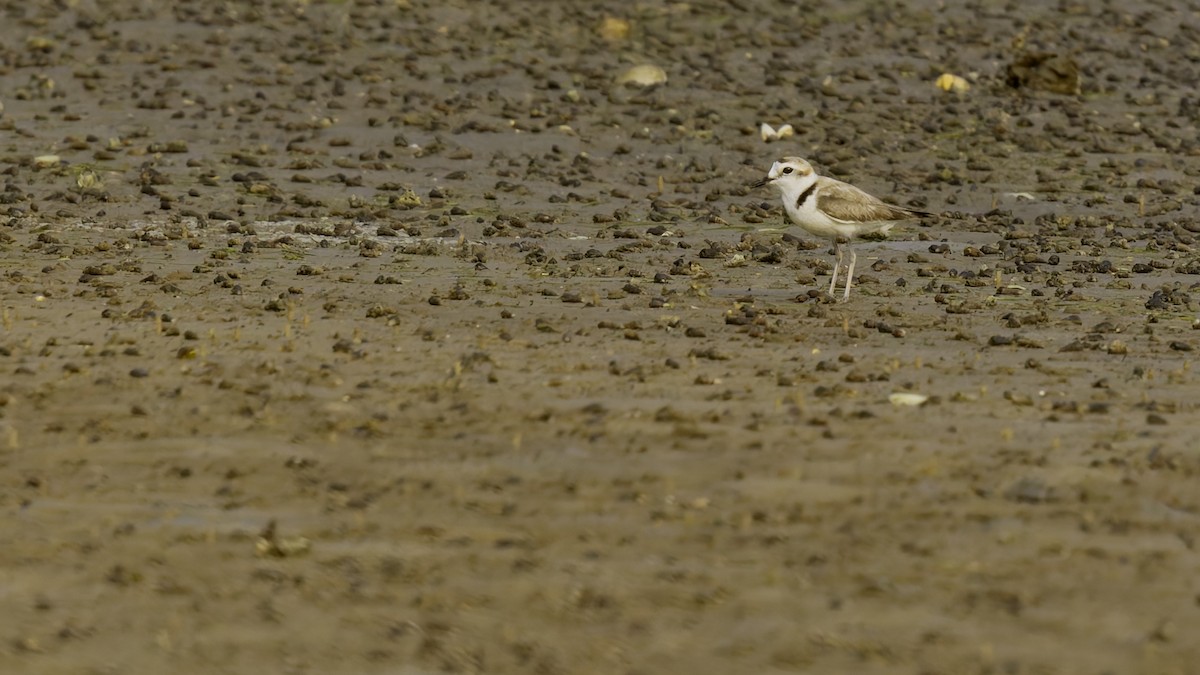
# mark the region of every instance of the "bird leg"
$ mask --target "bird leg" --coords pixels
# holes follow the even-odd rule
[[[831,297],[835,297],[834,295],[836,287],[836,284],[842,262],[843,254],[843,244],[838,240],[834,240],[836,257],[831,279],[830,287],[828,292]]]
[[[849,264],[848,264],[844,295],[842,301],[844,302],[848,301],[856,262],[856,254],[852,247],[847,244],[846,250],[849,254]]]

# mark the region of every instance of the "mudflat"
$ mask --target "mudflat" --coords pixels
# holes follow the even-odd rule
[[[14,3],[0,25],[0,298],[0,671],[7,673],[1192,673],[1200,661],[1200,494],[1196,373],[1197,202],[1200,27],[1194,9],[1168,2],[1127,10],[1106,2],[1035,3],[705,2],[134,2]],[[794,155],[897,204],[938,214],[894,228],[889,239],[855,243],[859,266],[849,303],[829,302],[830,246],[790,227],[774,191],[750,188],[779,157]],[[765,141],[762,122],[795,134]]]

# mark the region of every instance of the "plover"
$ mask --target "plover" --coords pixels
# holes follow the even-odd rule
[[[808,161],[798,157],[786,157],[773,164],[766,178],[754,183],[754,188],[773,183],[781,192],[783,204],[791,221],[811,234],[830,239],[834,244],[837,258],[831,280],[829,294],[834,297],[839,271],[848,255],[845,290],[841,301],[848,301],[857,256],[849,244],[851,238],[874,232],[887,232],[897,221],[933,215],[922,211],[888,204],[850,184],[817,174]]]

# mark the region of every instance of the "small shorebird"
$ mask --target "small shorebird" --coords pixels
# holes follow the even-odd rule
[[[848,254],[845,288],[842,301],[848,301],[857,256],[848,242],[851,238],[874,232],[886,233],[897,221],[933,215],[922,211],[888,204],[852,185],[827,177],[818,175],[806,160],[796,157],[786,157],[773,164],[766,178],[754,183],[754,188],[773,183],[781,191],[783,204],[791,221],[812,235],[832,239],[837,257],[828,293],[834,297],[839,270]]]

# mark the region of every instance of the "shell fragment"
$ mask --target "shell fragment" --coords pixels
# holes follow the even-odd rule
[[[964,93],[970,89],[970,85],[968,81],[960,76],[949,73],[943,73],[936,81],[936,86],[944,91],[956,93]]]
[[[892,394],[888,397],[890,402],[896,406],[909,406],[913,407],[921,405],[927,401],[929,397],[925,395],[907,392],[897,392]]]
[[[645,88],[666,83],[667,79],[667,74],[661,67],[649,64],[644,64],[631,67],[620,75],[617,80],[617,84],[641,87]]]
[[[785,124],[776,129],[766,123],[762,123],[760,127],[760,136],[764,142],[770,142],[787,138],[793,136],[795,132],[791,124]]]

